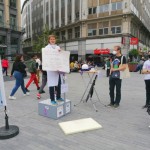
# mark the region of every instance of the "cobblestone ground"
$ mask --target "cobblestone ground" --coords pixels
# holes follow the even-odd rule
[[[100,103],[96,103],[96,107],[98,108],[98,112],[94,111],[93,107],[89,101],[86,103],[81,103],[78,107],[74,107],[74,104],[78,103],[81,98],[85,88],[84,83],[80,74],[78,73],[72,73],[67,75],[67,81],[69,85],[69,91],[65,96],[72,101],[72,112],[58,120],[55,120],[38,115],[38,101],[36,98],[37,91],[34,84],[31,84],[30,91],[31,89],[30,96],[23,97],[21,89],[14,95],[18,98],[15,100],[7,100],[8,105],[9,123],[12,125],[17,125],[20,129],[19,135],[11,139],[5,140],[0,140],[0,150],[150,150],[150,144],[149,140],[150,134],[150,130],[148,127],[150,124],[150,119],[145,109],[142,109],[142,107],[145,103],[145,86],[143,76],[137,73],[131,73],[131,78],[123,80],[122,87],[122,98],[119,109],[110,108],[103,106],[109,103],[109,93],[108,78],[105,77],[105,72],[106,71],[102,70],[103,77],[100,79],[98,79],[95,86],[100,99]],[[85,118],[89,117],[93,118],[104,127],[102,129],[69,135],[66,136],[59,127],[58,124],[60,122]],[[8,97],[15,82],[14,80],[10,81],[6,79],[5,84],[6,93],[7,97]],[[3,109],[0,109],[0,126],[4,126],[5,121]],[[48,91],[48,87],[45,88],[46,94],[42,94],[42,100],[49,98]],[[94,93],[93,99],[94,101],[98,100]],[[86,81],[88,78],[87,74],[83,74]]]

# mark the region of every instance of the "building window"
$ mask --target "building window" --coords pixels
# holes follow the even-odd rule
[[[112,34],[117,34],[121,33],[121,27],[119,26],[117,27],[113,27],[111,28]]]
[[[97,34],[97,24],[95,23],[91,24],[89,24],[88,27],[88,36],[96,36]]]
[[[120,19],[116,20],[112,20],[111,23],[111,28],[112,34],[118,34],[122,32],[121,29],[122,24],[122,20]]]
[[[79,12],[76,12],[75,15],[76,19],[79,19]]]
[[[122,8],[122,2],[115,2],[117,3],[112,3],[112,11],[121,10]]]
[[[61,34],[61,40],[64,41],[66,40],[65,31],[62,31]]]
[[[68,39],[72,39],[73,35],[72,37],[72,29],[68,29]]]
[[[91,8],[88,9],[89,14],[93,14],[97,13],[97,8],[95,7]]]
[[[103,28],[99,29],[99,35],[107,35],[108,33],[108,28]]]
[[[99,25],[99,35],[107,35],[108,33],[109,25],[109,21],[104,21],[106,22],[100,22]]]
[[[95,6],[93,9],[93,14],[95,14],[97,9]]]
[[[103,5],[99,6],[99,13],[102,13],[110,11],[109,10],[109,4],[105,4],[107,5]]]
[[[6,40],[5,36],[0,36],[0,44],[6,44]]]
[[[16,28],[16,16],[14,15],[10,15],[10,28],[15,30]]]
[[[10,4],[10,7],[12,7],[16,8],[16,0],[9,0]]]
[[[80,36],[80,27],[75,27],[75,38],[79,38]]]
[[[88,29],[88,36],[95,36],[96,34],[96,29]]]
[[[0,10],[0,23],[4,22],[3,21],[3,12],[4,11]]]

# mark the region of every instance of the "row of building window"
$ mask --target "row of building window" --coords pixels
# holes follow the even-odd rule
[[[114,11],[123,9],[122,8],[122,2],[117,2],[115,3],[107,4],[95,7],[91,8],[90,7],[88,12],[89,14],[93,14],[100,13],[109,12],[109,10]]]
[[[10,24],[11,24],[15,25],[16,23],[16,15],[12,15],[11,13],[10,18]],[[0,22],[3,22],[3,12],[4,11],[0,10]]]
[[[114,34],[120,34],[121,32],[121,26],[117,26],[115,27],[111,27],[111,33]],[[99,31],[99,35],[108,35],[109,33],[109,28],[100,28]],[[88,32],[88,36],[96,36],[97,34],[97,29],[89,29]]]

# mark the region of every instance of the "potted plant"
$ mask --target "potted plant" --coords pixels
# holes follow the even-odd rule
[[[131,51],[130,49],[129,55],[131,62],[128,63],[129,70],[130,72],[134,72],[136,69],[138,64],[137,59],[139,55],[139,53],[137,49],[132,49]]]

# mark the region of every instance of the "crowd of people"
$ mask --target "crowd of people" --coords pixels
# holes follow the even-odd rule
[[[64,101],[64,100],[61,96],[61,86],[63,75],[61,72],[57,71],[44,71],[42,68],[42,64],[40,59],[35,55],[32,56],[31,60],[24,64],[24,60],[23,55],[17,55],[12,67],[11,74],[11,76],[15,76],[16,82],[10,94],[9,99],[13,100],[17,98],[14,96],[20,86],[22,90],[24,95],[29,95],[30,90],[29,89],[30,86],[33,81],[38,91],[37,97],[40,98],[40,94],[45,93],[44,88],[47,84],[49,88],[49,92],[51,103],[55,105],[57,104],[57,101]],[[105,63],[104,67],[106,71],[106,76],[109,77],[109,86],[110,104],[108,104],[108,107],[111,107],[118,108],[120,104],[121,98],[121,88],[122,82],[121,73],[125,70],[127,66],[127,62],[126,57],[122,55],[120,46],[115,46],[114,49],[113,53],[113,57],[109,57],[105,59]],[[149,58],[147,61],[143,56],[140,60],[135,71],[135,72],[140,71],[140,73],[146,74],[144,79],[145,81],[146,93],[146,102],[143,108],[147,108],[150,104],[150,51],[148,54]],[[77,72],[81,69],[83,64],[87,64],[89,68],[91,67],[95,67],[95,65],[93,61],[88,61],[81,62],[75,61],[71,61],[70,64],[70,72]],[[48,37],[48,44],[45,48],[53,49],[59,52],[62,51],[58,45],[56,43],[56,38],[53,34]],[[8,75],[7,70],[9,66],[9,62],[5,57],[3,60],[2,58],[2,63],[3,73],[7,72],[6,73],[6,77]],[[27,75],[26,70],[27,67],[30,74],[30,77],[25,86],[24,79]],[[40,72],[42,72],[42,82],[41,87],[39,86],[40,78]],[[115,91],[116,88],[116,93]]]

